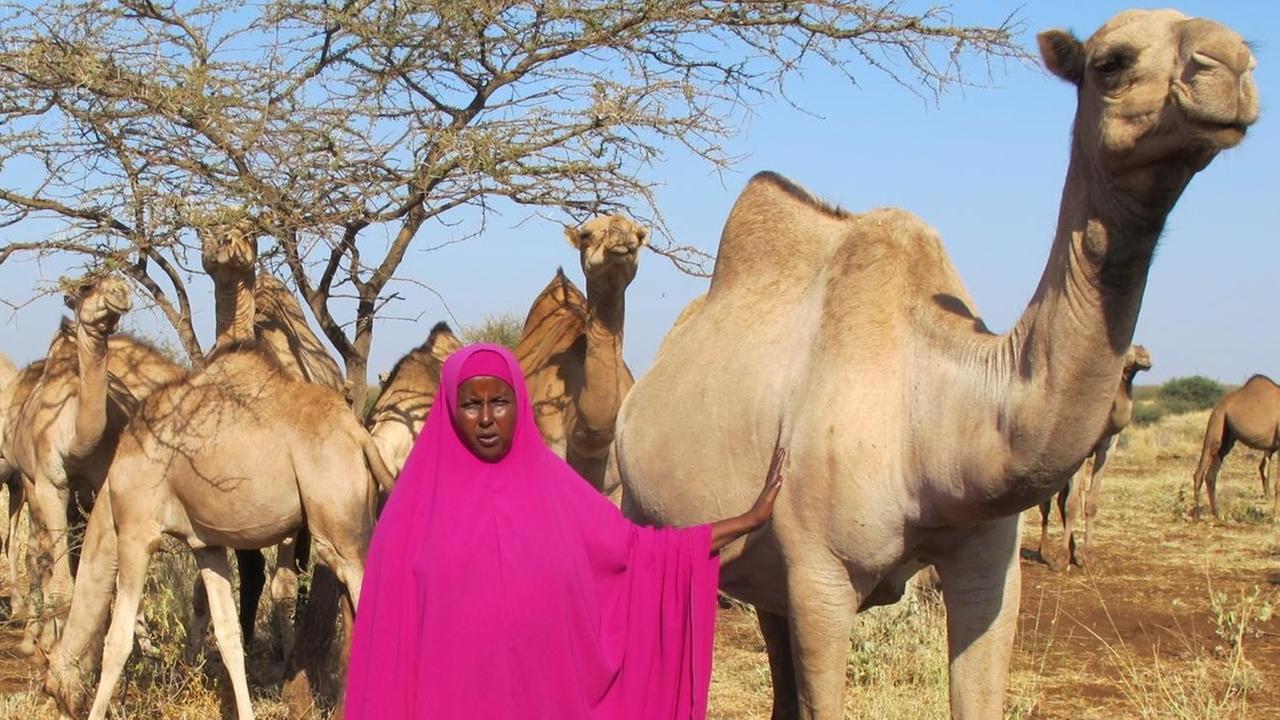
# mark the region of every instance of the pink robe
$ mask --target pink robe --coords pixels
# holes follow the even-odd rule
[[[710,552],[710,526],[658,530],[633,524],[545,446],[536,426],[520,367],[510,351],[488,344],[458,350],[443,366],[440,393],[374,532],[358,609],[346,691],[346,720],[454,719],[459,718],[697,720],[705,717],[710,675],[719,562]],[[517,397],[516,432],[508,455],[494,464],[478,459],[462,443],[451,422],[462,366],[473,352],[498,352],[507,365]]]

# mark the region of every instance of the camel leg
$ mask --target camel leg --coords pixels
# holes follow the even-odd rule
[[[1014,516],[989,522],[951,545],[936,563],[942,582],[947,621],[950,668],[950,693],[951,715],[956,720],[997,720],[1001,718],[1019,606],[1020,568],[1017,559],[1020,517]]]
[[[195,551],[198,566],[206,587],[215,636],[223,664],[229,673],[234,692],[239,720],[253,720],[253,715],[244,664],[244,650],[241,638],[241,627],[237,622],[237,611],[230,584],[230,568],[225,548],[204,548]],[[241,621],[243,618],[243,608],[241,608]]]
[[[150,558],[161,540],[158,536],[147,536],[134,530],[122,528],[117,540],[119,567],[117,578],[117,592],[110,626],[105,640],[101,676],[88,720],[104,720],[111,700],[133,646],[135,626]]]
[[[1038,553],[1042,561],[1052,568],[1053,564],[1050,558],[1050,554],[1048,536],[1048,529],[1054,501],[1052,497],[1040,504],[1041,522],[1041,534],[1039,542]]]
[[[1264,501],[1270,498],[1270,487],[1268,471],[1268,463],[1270,451],[1263,450],[1258,468]]]
[[[273,601],[274,618],[278,629],[282,656],[284,664],[288,664],[293,646],[293,625],[298,593],[298,569],[296,561],[297,537],[286,539],[278,546],[276,566],[272,575],[270,590]]]
[[[757,615],[762,635],[768,654],[772,679],[773,697],[773,705],[771,720],[795,720],[799,715],[796,681],[796,673],[792,653],[789,624],[786,616],[758,610]]]
[[[1081,471],[1077,471],[1076,477],[1071,478],[1058,497],[1059,507],[1063,525],[1063,535],[1061,547],[1062,566],[1063,570],[1076,562],[1076,551],[1075,533],[1076,525],[1080,515],[1081,499],[1086,489],[1082,487],[1084,476]]]
[[[19,577],[20,555],[25,549],[19,550],[19,528],[22,507],[25,501],[25,493],[20,479],[15,472],[6,483],[9,490],[8,505],[8,524],[4,541],[4,546],[7,554],[10,588],[10,617],[15,618],[25,618],[28,611],[25,594],[20,590]]]
[[[1222,463],[1234,444],[1234,439],[1228,437],[1222,443],[1219,449],[1213,456],[1204,478],[1211,512],[1216,521],[1219,517],[1219,513],[1216,501],[1216,482]]]
[[[240,584],[239,591],[239,621],[245,646],[253,640],[258,605],[266,583],[265,558],[261,550],[236,550],[235,554],[238,567]]]
[[[68,716],[80,717],[80,706],[89,691],[82,683],[95,672],[103,651],[103,633],[110,618],[112,599],[118,572],[118,557],[112,506],[105,490],[91,512],[86,528],[79,572],[76,576],[72,603],[63,634],[53,649],[45,676],[44,689]]]
[[[1076,554],[1079,566],[1085,567],[1091,550],[1091,529],[1099,507],[1101,490],[1102,469],[1105,465],[1113,439],[1109,437],[1100,443],[1095,452],[1090,473],[1087,492],[1081,492],[1083,518],[1085,527],[1083,546],[1077,547]]]
[[[788,578],[788,601],[792,651],[795,659],[799,717],[805,720],[838,720],[844,717],[844,688],[849,637],[859,603],[856,591],[851,587],[847,569],[830,558],[813,562],[792,563]]]
[[[29,655],[34,653],[38,637],[40,646],[47,646],[50,635],[57,635],[57,618],[63,615],[70,600],[72,585],[68,551],[68,504],[70,497],[69,488],[57,486],[50,478],[35,480],[30,506],[41,526],[40,539],[41,590],[44,604],[42,617],[29,625],[20,646],[20,651]]]

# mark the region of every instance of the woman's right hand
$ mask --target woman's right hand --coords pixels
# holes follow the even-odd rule
[[[784,481],[782,467],[786,459],[787,453],[785,447],[777,447],[774,452],[763,489],[750,510],[744,514],[744,518],[748,523],[751,530],[755,530],[765,525],[772,516],[775,502]]]

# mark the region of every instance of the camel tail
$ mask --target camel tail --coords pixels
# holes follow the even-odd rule
[[[395,484],[395,478],[386,465],[378,447],[370,435],[362,430],[361,444],[367,465],[376,484],[374,488],[375,496],[380,495],[385,496],[390,493]]]
[[[1212,462],[1214,455],[1219,452],[1225,436],[1225,409],[1219,404],[1211,414],[1206,429],[1200,460],[1194,475],[1196,486],[1202,481]]]

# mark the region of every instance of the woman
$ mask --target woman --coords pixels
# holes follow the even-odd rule
[[[764,490],[751,510],[740,516],[688,529],[654,529],[634,525],[542,443],[518,362],[508,350],[494,345],[473,345],[455,352],[443,366],[439,394],[374,533],[360,598],[348,676],[345,716],[348,720],[551,718],[559,720],[692,720],[705,717],[715,613],[719,547],[767,522],[781,483],[782,451],[776,453]]]

